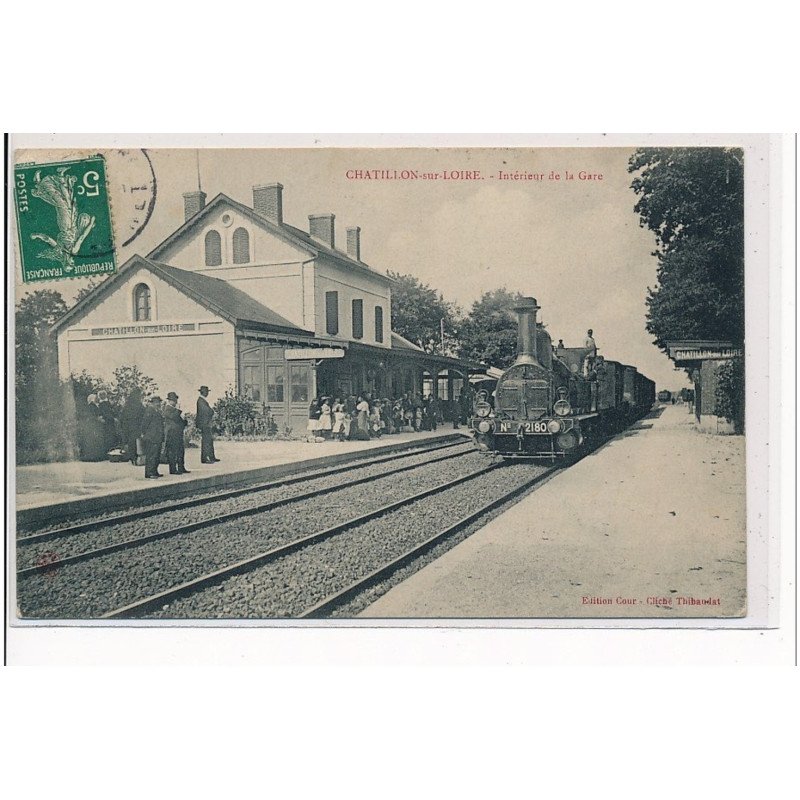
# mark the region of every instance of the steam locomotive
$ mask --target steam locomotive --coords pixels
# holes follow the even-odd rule
[[[534,298],[521,298],[515,310],[518,316],[517,361],[498,379],[493,405],[488,391],[482,390],[476,395],[470,425],[477,446],[482,450],[509,458],[548,459],[554,461],[580,455],[607,436],[627,426],[650,411],[655,401],[655,384],[633,367],[598,356],[594,348],[565,348],[561,342],[554,350],[550,335],[537,322],[538,306]]]

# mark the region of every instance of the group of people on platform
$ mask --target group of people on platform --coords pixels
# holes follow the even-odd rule
[[[79,415],[78,424],[78,433],[81,456],[82,460],[91,461],[105,460],[109,451],[118,446],[118,432],[114,409],[110,402],[106,391],[101,390],[96,393],[89,394],[87,398],[87,405],[85,414]]]
[[[421,396],[415,393],[404,393],[400,398],[376,398],[366,392],[361,394],[344,397],[321,396],[312,400],[309,407],[307,433],[307,441],[344,440],[367,440],[389,434],[404,432],[435,431],[444,421],[440,401],[432,395]],[[458,427],[461,421],[466,422],[472,407],[471,390],[465,389],[459,398],[453,426]]]
[[[163,455],[171,474],[186,475],[184,432],[188,422],[178,404],[179,396],[169,391],[164,402],[158,394],[145,400],[140,389],[131,390],[118,417],[105,391],[89,394],[79,433],[81,459],[88,461],[107,460],[115,450],[133,465],[144,466],[146,479],[163,477],[158,470]],[[405,393],[399,398],[376,398],[366,392],[346,397],[322,396],[311,401],[308,414],[307,441],[339,440],[367,440],[389,434],[404,432],[435,431],[444,421],[440,400],[430,394]],[[199,388],[195,424],[201,435],[201,463],[215,463],[221,461],[215,456],[212,425],[215,412],[208,403],[209,387],[204,385]],[[466,424],[472,410],[473,394],[471,387],[465,387],[456,403],[452,426]]]
[[[79,430],[81,458],[88,461],[106,460],[111,452],[123,446],[126,460],[135,465],[144,465],[146,479],[163,477],[157,470],[163,453],[171,474],[190,474],[185,465],[185,451],[184,432],[188,422],[178,404],[179,396],[174,392],[169,392],[164,402],[158,394],[145,401],[140,390],[135,387],[126,400],[118,419],[105,391],[100,391],[87,397],[87,415]],[[214,452],[212,424],[214,411],[208,402],[209,386],[199,387],[195,424],[201,434],[201,463],[215,463],[219,461]]]

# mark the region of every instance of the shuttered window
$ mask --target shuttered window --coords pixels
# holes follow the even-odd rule
[[[216,266],[221,265],[222,261],[221,252],[221,238],[219,232],[212,230],[205,235],[205,262],[206,266]]]
[[[244,264],[250,262],[249,245],[249,236],[248,232],[245,228],[239,227],[234,231],[232,240],[233,248],[233,264]]]
[[[359,299],[352,300],[352,332],[353,338],[358,339],[363,338],[363,300]]]
[[[339,330],[338,311],[338,292],[334,291],[330,291],[325,293],[326,307],[326,331],[328,335],[337,335]]]
[[[381,344],[384,340],[383,323],[383,308],[380,306],[375,306],[375,341]]]

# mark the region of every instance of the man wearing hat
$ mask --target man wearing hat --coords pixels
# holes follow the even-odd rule
[[[213,443],[212,421],[214,414],[213,410],[206,399],[209,393],[209,387],[204,385],[199,388],[200,396],[197,401],[196,425],[201,433],[201,463],[213,463],[219,461],[215,455]]]
[[[178,396],[175,392],[168,392],[167,397],[167,405],[164,409],[165,431],[165,449],[170,474],[188,474],[184,462],[185,455],[184,440],[184,429],[187,423],[181,411],[177,406]]]
[[[164,420],[160,408],[162,401],[159,396],[151,397],[142,417],[141,435],[144,443],[145,459],[145,478],[158,478],[162,476],[158,471],[162,443],[164,438]]]

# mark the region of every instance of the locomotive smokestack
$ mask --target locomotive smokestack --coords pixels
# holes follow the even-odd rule
[[[536,324],[537,313],[540,308],[534,298],[524,296],[513,309],[518,316],[518,340],[516,364],[525,363],[538,364]]]

